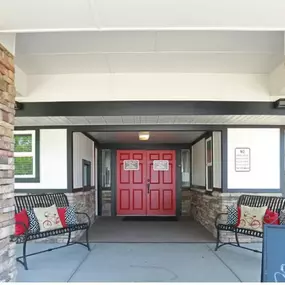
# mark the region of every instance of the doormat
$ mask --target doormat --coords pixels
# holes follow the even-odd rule
[[[169,216],[137,216],[128,216],[121,219],[124,221],[178,221],[178,219],[177,217]]]

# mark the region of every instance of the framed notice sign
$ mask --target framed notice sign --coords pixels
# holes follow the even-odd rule
[[[238,172],[250,172],[251,168],[251,163],[250,148],[236,148],[235,151],[235,171]]]
[[[153,170],[156,171],[168,171],[169,169],[169,161],[167,160],[154,160],[153,163]]]
[[[135,170],[139,170],[139,161],[137,160],[124,160],[123,162],[124,166],[124,170],[128,170],[130,171]]]

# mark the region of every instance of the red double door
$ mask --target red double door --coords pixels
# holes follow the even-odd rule
[[[118,150],[117,155],[117,215],[130,216],[176,216],[176,190],[175,186],[176,176],[176,166],[175,151],[169,150],[161,150],[157,151],[153,150],[149,151],[143,150]]]

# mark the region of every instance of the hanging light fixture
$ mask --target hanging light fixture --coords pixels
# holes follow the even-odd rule
[[[144,141],[148,140],[150,136],[149,132],[139,132],[139,140]]]

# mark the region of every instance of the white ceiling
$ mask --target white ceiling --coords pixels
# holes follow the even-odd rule
[[[25,72],[29,74],[103,73],[143,73],[147,72],[156,73],[170,72],[180,73],[268,73],[284,60],[284,32],[258,32],[178,31],[160,31],[110,32],[73,32],[51,33],[38,33],[18,34],[16,40],[16,64]]]
[[[231,30],[285,30],[285,19],[284,15],[285,7],[285,0],[263,0],[259,1],[239,0],[163,0],[50,0],[46,1],[42,0],[1,0],[0,21],[0,31],[13,32],[41,31],[84,30],[115,30],[148,29],[158,30],[161,29],[218,29],[222,30],[226,29]]]
[[[285,116],[255,115],[225,115],[221,116],[215,115],[199,115],[195,116],[112,116],[74,117],[15,117],[15,126],[68,126],[75,125],[79,126],[106,125],[170,125],[175,124],[210,125],[285,125]]]
[[[190,131],[192,132],[176,132],[171,131],[167,132],[150,132],[150,136],[148,141],[143,141],[144,144],[151,143],[187,143],[191,143],[201,136],[205,132]],[[138,136],[138,132],[90,132],[89,134],[95,138],[99,143],[136,143],[140,142]]]

